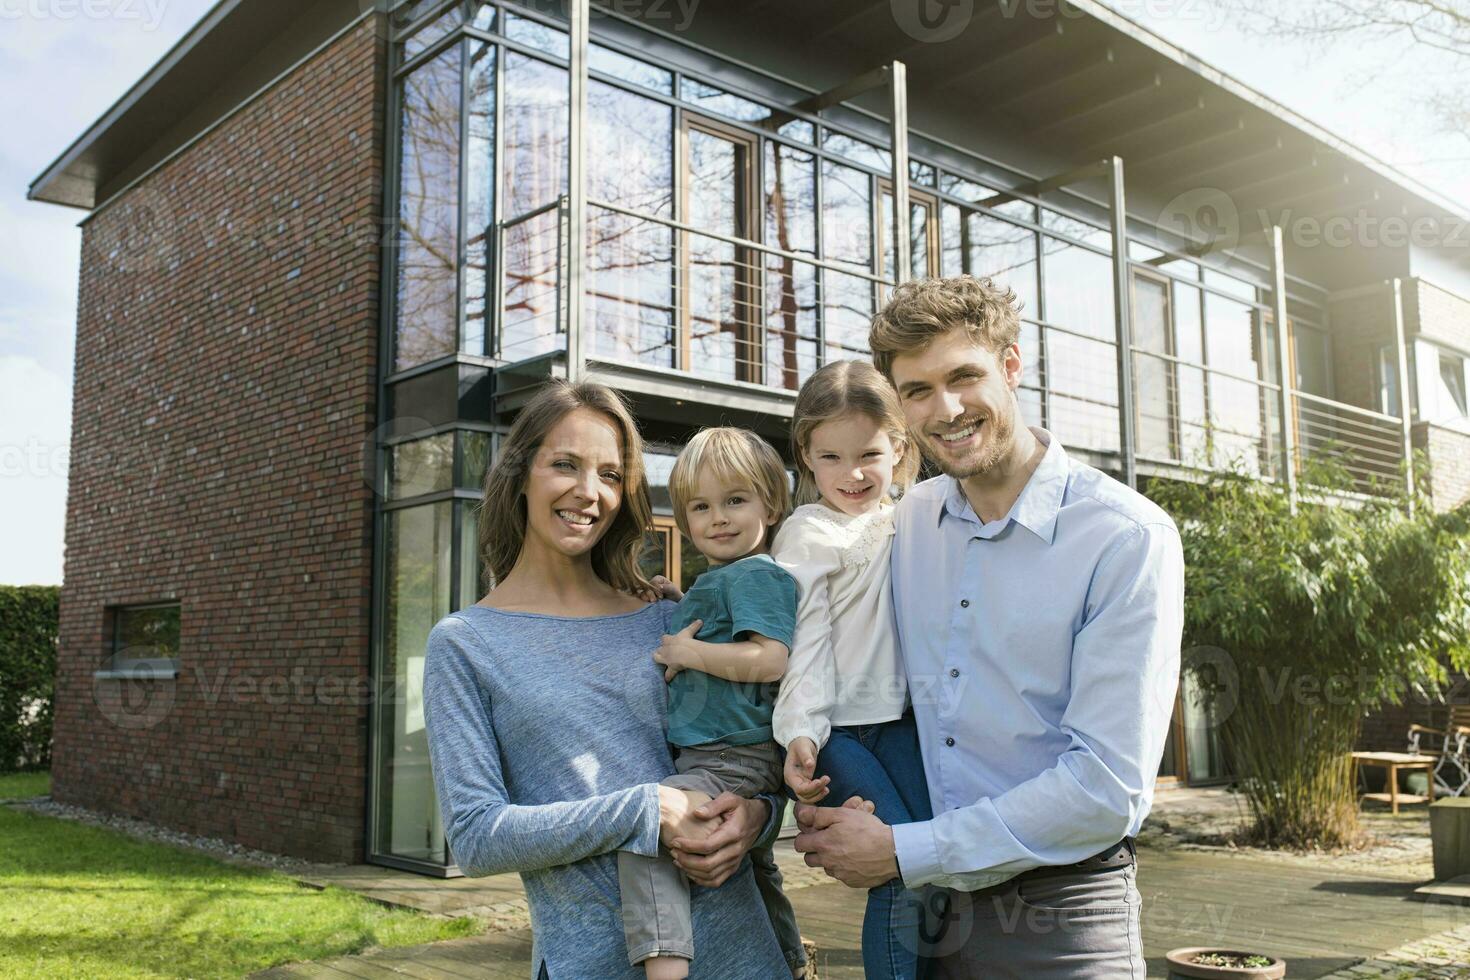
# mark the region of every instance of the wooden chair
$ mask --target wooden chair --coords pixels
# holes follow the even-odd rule
[[[1443,730],[1417,724],[1409,725],[1407,751],[1413,754],[1437,754],[1439,758],[1431,777],[1435,783],[1435,796],[1458,797],[1470,790],[1470,705],[1450,705],[1447,726]],[[1437,746],[1420,744],[1423,737],[1440,740]]]

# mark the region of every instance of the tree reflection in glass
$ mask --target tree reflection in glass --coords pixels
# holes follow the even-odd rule
[[[493,221],[495,95],[494,90],[495,46],[476,43],[472,50],[469,76],[466,193],[465,327],[462,349],[467,353],[484,354],[489,311],[492,307],[488,286],[488,272],[491,260],[489,231]]]
[[[766,384],[795,391],[818,366],[817,279],[815,267],[786,256],[772,254],[767,256],[765,307]],[[765,242],[783,251],[816,256],[816,180],[814,155],[769,140],[765,147]]]
[[[403,82],[399,203],[397,229],[395,371],[454,352],[456,343],[459,132],[461,49],[457,44],[412,73]]]
[[[517,361],[560,347],[557,298],[560,263],[558,248],[559,216],[555,209],[523,221],[517,218],[543,205],[554,204],[567,188],[568,79],[565,69],[513,52],[505,53],[505,68],[503,164],[507,222],[503,243],[503,274],[504,310],[500,342],[501,357]]]
[[[673,231],[666,225],[595,206],[599,201],[662,218],[673,217],[673,115],[669,106],[594,80],[588,91],[588,178],[589,182],[587,320],[592,331],[590,349],[597,356],[669,367],[675,364],[676,337],[673,297]]]

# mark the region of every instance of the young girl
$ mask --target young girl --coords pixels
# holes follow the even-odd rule
[[[899,652],[889,587],[889,560],[894,526],[891,487],[909,488],[917,471],[918,455],[907,446],[902,408],[888,381],[868,362],[842,361],[825,365],[804,383],[795,405],[792,439],[798,470],[797,507],[778,533],[771,554],[799,583],[797,628],[773,715],[773,737],[787,749],[784,780],[798,799],[812,804],[830,795],[837,802],[856,795],[875,804],[877,816],[889,825],[931,819],[931,806]],[[865,976],[871,980],[913,980],[918,971],[918,898],[896,878],[870,890],[862,935]]]

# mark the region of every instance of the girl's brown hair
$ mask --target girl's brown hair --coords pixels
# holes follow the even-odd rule
[[[652,523],[652,509],[645,480],[642,437],[622,395],[601,383],[549,381],[520,412],[486,476],[479,520],[479,552],[494,583],[508,576],[522,550],[528,519],[523,491],[532,463],[548,432],[573,411],[583,407],[606,416],[619,432],[623,459],[622,503],[610,526],[592,549],[592,564],[596,575],[620,591],[637,592],[652,587],[638,567],[646,533]]]
[[[792,425],[792,444],[798,475],[796,501],[798,505],[818,502],[820,498],[814,475],[805,458],[813,432],[822,423],[856,411],[866,415],[886,432],[902,455],[894,469],[894,484],[902,492],[912,486],[918,472],[919,459],[908,438],[904,414],[896,392],[886,378],[871,363],[855,360],[830,362],[812,374],[802,386],[795,404]]]

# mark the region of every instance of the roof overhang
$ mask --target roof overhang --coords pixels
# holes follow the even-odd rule
[[[93,209],[115,191],[243,104],[320,45],[375,6],[372,0],[221,0],[136,83],[30,184],[27,198],[86,209]]]

